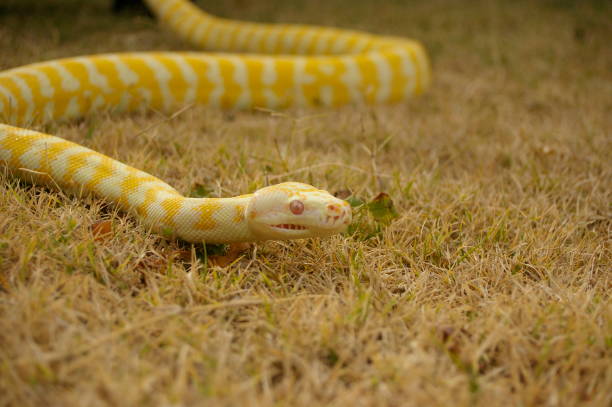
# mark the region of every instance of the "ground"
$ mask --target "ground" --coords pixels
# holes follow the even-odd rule
[[[610,3],[593,1],[409,1],[233,0],[198,4],[223,17],[257,21],[314,23],[422,39],[433,60],[433,86],[425,96],[401,105],[260,112],[228,112],[194,107],[173,118],[152,112],[117,115],[105,113],[72,123],[34,123],[30,126],[72,139],[158,176],[185,193],[232,196],[268,183],[289,180],[308,182],[335,192],[348,190],[367,203],[382,191],[389,195],[399,216],[386,227],[359,206],[352,233],[328,239],[257,244],[226,268],[208,262],[203,248],[166,241],[149,233],[132,218],[89,196],[81,199],[19,182],[0,171],[0,405],[228,405],[440,406],[561,405],[609,406],[612,401],[611,208],[612,196],[612,69]],[[189,49],[185,44],[144,16],[110,14],[110,1],[9,0],[0,6],[0,69],[57,57],[122,50]],[[92,233],[100,222],[113,233],[102,238]]]

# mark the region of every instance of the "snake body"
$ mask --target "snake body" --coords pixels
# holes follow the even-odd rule
[[[337,106],[349,103],[376,103],[400,101],[423,91],[429,83],[429,69],[425,52],[418,42],[400,38],[375,36],[366,33],[308,26],[255,24],[215,18],[184,0],[145,0],[162,23],[197,46],[227,53],[155,52],[107,54],[63,59],[32,64],[0,72],[0,121],[13,124],[0,124],[0,160],[14,173],[30,181],[52,185],[72,191],[93,193],[120,206],[159,233],[192,242],[222,243],[327,236],[344,230],[352,218],[349,205],[326,192],[305,184],[291,182],[265,187],[252,194],[229,198],[187,198],[159,179],[84,147],[61,138],[15,126],[37,120],[65,120],[105,109],[130,110],[149,108],[169,111],[192,103],[226,108],[308,106]]]

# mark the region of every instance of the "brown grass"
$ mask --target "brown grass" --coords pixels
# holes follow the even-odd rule
[[[420,405],[578,405],[609,406],[612,401],[611,238],[612,69],[610,3],[559,1],[524,2],[372,1],[270,1],[233,0],[209,5],[219,15],[247,20],[319,23],[422,38],[434,59],[434,86],[425,97],[396,107],[291,110],[278,115],[193,108],[169,122],[157,113],[90,117],[78,123],[31,125],[82,143],[159,176],[186,193],[201,183],[215,195],[239,194],[271,181],[292,180],[309,182],[333,191],[347,189],[368,200],[383,190],[391,195],[401,216],[378,236],[348,235],[330,239],[260,244],[231,266],[222,269],[202,262],[202,250],[159,239],[97,199],[75,198],[23,184],[0,172],[0,405],[263,405]],[[61,56],[134,49],[186,49],[184,45],[143,17],[107,15],[109,1],[10,0],[0,7],[0,69]],[[104,220],[112,221],[113,236],[95,240],[90,226]]]

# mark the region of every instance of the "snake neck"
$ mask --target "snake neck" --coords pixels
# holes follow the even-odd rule
[[[188,198],[176,196],[173,202],[166,199],[165,204],[160,213],[164,219],[160,219],[154,214],[155,210],[150,208],[148,218],[153,222],[152,226],[162,233],[169,233],[173,236],[192,242],[221,243],[228,243],[252,241],[258,240],[249,228],[246,216],[246,211],[252,195],[245,195],[240,197],[228,198]],[[171,211],[167,210],[169,206],[172,206]]]

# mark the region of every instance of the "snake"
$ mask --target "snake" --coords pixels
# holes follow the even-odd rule
[[[328,27],[288,24],[263,24],[224,19],[210,15],[187,0],[144,0],[161,24],[177,35],[205,52],[129,52],[73,57],[29,64],[0,72],[0,162],[16,177],[71,192],[92,194],[118,206],[155,233],[193,243],[229,243],[325,237],[344,232],[353,218],[349,203],[313,186],[298,182],[286,182],[261,188],[252,193],[233,197],[199,198],[184,196],[159,178],[63,138],[29,129],[27,125],[36,121],[63,121],[102,111],[171,110],[194,104],[225,109],[263,108],[268,109],[315,106],[330,108],[347,104],[364,105],[398,102],[423,92],[430,83],[429,62],[423,46],[415,40]]]

